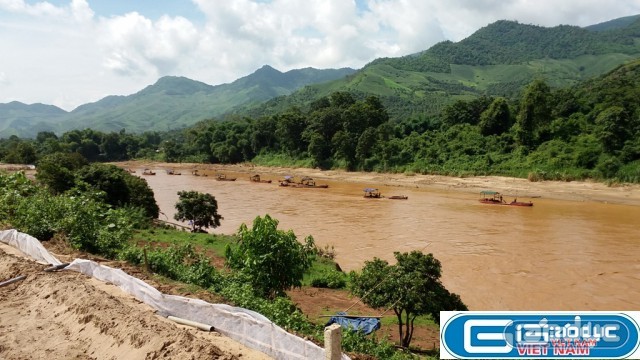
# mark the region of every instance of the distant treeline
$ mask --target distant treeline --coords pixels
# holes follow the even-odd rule
[[[14,137],[0,141],[0,160],[9,163],[37,163],[41,155],[59,152],[76,152],[90,161],[119,161],[140,158],[171,162],[234,163],[249,161],[267,165],[289,165],[371,171],[440,174],[459,176],[496,174],[529,178],[533,181],[548,179],[569,180],[591,178],[602,180],[640,182],[640,60],[616,69],[602,77],[568,89],[551,89],[542,78],[530,83],[518,98],[486,97],[457,101],[447,106],[436,117],[412,116],[399,121],[391,121],[380,99],[371,96],[358,101],[347,92],[337,92],[316,101],[305,111],[295,108],[275,115],[256,118],[239,118],[222,121],[209,120],[185,130],[175,132],[132,134],[122,131],[118,133],[103,133],[87,129],[68,132],[59,137],[52,133],[40,133],[33,141]]]

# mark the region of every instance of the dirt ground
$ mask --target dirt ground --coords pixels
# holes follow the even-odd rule
[[[27,279],[0,288],[0,359],[28,360],[33,359],[223,359],[270,359],[266,355],[246,347],[215,332],[206,332],[174,323],[158,315],[147,305],[139,302],[113,285],[104,283],[73,271],[43,272],[45,266],[21,257],[18,251],[2,243],[0,247],[0,282],[25,274]],[[60,256],[61,261],[69,261],[64,256]],[[153,285],[163,290],[162,286]]]
[[[387,317],[395,315],[392,309],[373,309],[363,304],[356,298],[349,296],[348,291],[318,288],[303,288],[292,290],[287,293],[296,304],[311,321],[320,324],[326,323],[331,318],[324,316],[335,314],[341,311],[347,311],[350,315],[377,316],[383,315]],[[413,339],[411,344],[424,350],[431,350],[439,346],[439,329],[436,327],[417,326],[414,330]],[[399,343],[398,329],[396,325],[383,325],[376,332],[377,339],[386,339],[391,342]]]

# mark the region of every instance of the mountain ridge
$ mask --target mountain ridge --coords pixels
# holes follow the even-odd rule
[[[110,95],[91,103],[83,104],[69,112],[54,106],[58,113],[42,112],[39,108],[45,104],[26,104],[19,102],[0,104],[0,138],[15,135],[22,137],[34,137],[39,131],[51,131],[59,133],[74,129],[90,128],[102,131],[118,131],[122,129],[133,132],[156,131],[164,131],[192,125],[201,120],[213,118],[229,111],[238,105],[257,103],[278,96],[289,94],[301,87],[313,82],[329,81],[356,71],[350,68],[330,69],[319,69],[309,68],[289,70],[283,73],[266,64],[252,73],[227,84],[211,85],[181,76],[164,76],[132,95]],[[13,110],[16,106],[21,110],[20,114]]]
[[[521,24],[516,21],[499,20],[479,29],[472,35],[458,42],[444,41],[420,52],[400,57],[375,59],[357,71],[349,68],[320,70],[311,68],[296,69],[282,72],[266,64],[252,73],[227,84],[210,85],[183,77],[166,76],[134,94],[108,96],[93,103],[84,104],[66,114],[39,116],[36,111],[33,116],[0,117],[0,137],[15,135],[33,137],[37,131],[64,131],[89,127],[100,131],[118,131],[123,128],[131,132],[174,130],[195,124],[199,121],[234,114],[253,117],[266,116],[294,107],[307,107],[313,102],[336,91],[348,91],[358,98],[374,95],[380,98],[393,119],[432,116],[452,101],[485,95],[513,97],[529,82],[538,77],[546,78],[552,87],[570,86],[607,72],[619,65],[640,57],[640,14],[585,27],[562,25],[549,28],[536,25]],[[7,111],[0,103],[0,115]]]

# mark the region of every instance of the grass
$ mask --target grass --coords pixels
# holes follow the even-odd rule
[[[168,228],[161,229],[156,227],[155,229],[141,230],[134,235],[132,241],[140,246],[147,244],[154,244],[157,246],[168,246],[175,243],[180,244],[184,244],[189,243],[201,249],[204,253],[213,254],[215,257],[223,259],[227,245],[234,247],[237,239],[235,235],[209,234],[196,233]],[[314,277],[318,277],[327,272],[336,269],[336,263],[332,260],[323,257],[317,256],[308,272],[303,276],[303,286],[310,286],[310,282]]]
[[[262,166],[275,167],[289,167],[312,168],[312,164],[311,159],[306,158],[304,159],[300,159],[289,156],[285,154],[261,154],[252,159],[251,162],[256,165]]]
[[[151,229],[138,231],[134,236],[133,241],[140,245],[147,243],[157,243],[169,245],[176,243],[181,244],[190,243],[207,251],[212,251],[217,257],[224,257],[225,248],[228,244],[234,246],[236,237],[232,235],[225,235],[192,233],[185,231],[170,229]]]

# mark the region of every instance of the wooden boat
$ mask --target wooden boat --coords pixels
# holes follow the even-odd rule
[[[227,175],[223,174],[219,174],[216,176],[216,180],[221,181],[234,181],[237,179],[235,178],[230,178],[225,176]]]
[[[198,169],[195,169],[191,172],[193,176],[202,176],[206,177],[208,176],[207,174],[203,174],[201,175],[198,171]]]
[[[517,201],[517,198],[511,202],[506,204],[506,205],[515,206],[521,206],[528,207],[533,206],[533,203],[531,201],[527,202],[523,202]]]
[[[364,197],[367,198],[371,199],[372,198],[381,198],[383,197],[379,191],[378,189],[372,188],[365,188],[364,191],[365,192]]]
[[[284,179],[279,181],[279,186],[288,187],[295,187],[296,183],[294,181],[294,177],[292,176],[288,176],[288,175],[284,177]]]
[[[389,196],[388,199],[399,200],[407,200],[408,198],[408,196],[404,195],[396,195],[392,196]]]
[[[156,173],[149,169],[144,169],[143,173],[141,174],[146,175],[156,175]]]
[[[271,180],[263,180],[261,179],[259,174],[257,174],[252,176],[251,175],[250,180],[251,182],[262,183],[270,183],[273,181]]]
[[[478,200],[484,204],[502,205],[515,206],[521,206],[528,207],[533,206],[533,202],[523,202],[517,201],[517,198],[510,202],[506,202],[503,198],[502,194],[496,191],[485,190],[481,191],[482,197]]]
[[[328,185],[324,184],[319,184],[321,185],[316,184],[314,180],[312,178],[308,177],[303,177],[300,183],[296,184],[296,187],[307,188],[328,188]]]
[[[130,168],[128,168],[127,171],[128,172],[134,174],[132,173],[136,173],[136,171]]]
[[[168,175],[181,175],[181,172],[177,172],[173,169],[167,169],[166,172]]]

